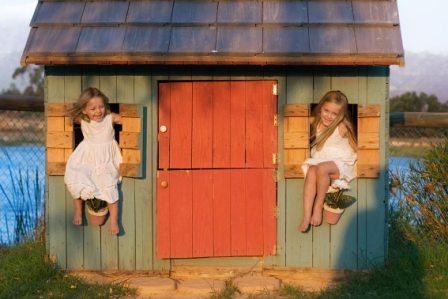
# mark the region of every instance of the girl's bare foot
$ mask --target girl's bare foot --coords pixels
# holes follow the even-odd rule
[[[303,218],[303,219],[298,227],[298,229],[300,232],[305,233],[308,229],[310,225],[310,219],[308,218]]]
[[[74,225],[78,225],[78,226],[82,224],[82,214],[81,209],[80,211],[76,211],[74,212],[73,221],[72,221]]]
[[[320,226],[322,223],[322,217],[323,209],[321,208],[314,208],[310,223],[314,226]]]
[[[118,223],[114,222],[115,221],[111,221],[110,224],[109,230],[110,234],[115,235],[117,235],[119,232],[119,228]]]

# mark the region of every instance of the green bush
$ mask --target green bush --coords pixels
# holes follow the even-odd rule
[[[391,186],[398,198],[398,212],[403,221],[400,222],[406,224],[403,228],[407,236],[416,241],[431,242],[448,244],[448,137],[445,140],[426,152],[424,156],[416,162],[410,164],[409,173],[401,175],[392,173]]]

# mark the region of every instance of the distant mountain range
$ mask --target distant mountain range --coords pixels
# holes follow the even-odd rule
[[[428,53],[414,53],[406,52],[405,57],[405,67],[401,68],[395,66],[391,68],[390,92],[392,96],[398,95],[408,91],[424,92],[428,94],[435,94],[441,102],[448,102],[448,55],[440,55]]]
[[[391,81],[390,88],[391,96],[398,95],[408,91],[424,92],[430,94],[435,94],[443,102],[448,101],[448,55],[439,55],[427,53],[411,53],[407,52],[405,56],[406,66],[402,68],[394,66],[391,69]],[[19,64],[20,57],[22,49],[16,49],[20,51],[8,52],[4,52],[0,51],[0,90],[8,87],[12,81],[11,76],[14,70]]]

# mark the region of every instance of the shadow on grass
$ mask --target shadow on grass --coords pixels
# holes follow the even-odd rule
[[[115,284],[88,284],[78,278],[66,274],[62,271],[57,269],[55,264],[50,261],[45,253],[45,245],[41,242],[35,241],[16,246],[0,248],[0,298],[46,298],[50,297],[67,298],[115,298],[135,295],[135,291]]]

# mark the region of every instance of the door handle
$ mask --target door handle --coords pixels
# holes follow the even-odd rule
[[[160,185],[161,185],[162,188],[167,188],[168,186],[168,182],[166,181],[162,181]]]
[[[165,133],[167,131],[167,127],[165,125],[161,125],[159,129],[160,132]]]

